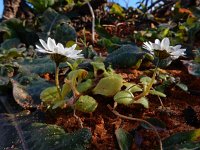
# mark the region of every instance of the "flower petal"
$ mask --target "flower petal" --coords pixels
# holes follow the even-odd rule
[[[37,51],[43,53],[47,53],[51,54],[55,52],[47,51],[44,49],[34,49]]]
[[[160,45],[153,43],[152,42],[152,46],[154,50],[160,50],[161,49]]]
[[[150,42],[144,42],[143,47],[145,49],[151,51],[153,51],[152,43]]]
[[[59,43],[58,42],[57,47],[58,47],[60,51],[64,51],[65,48],[64,48],[63,44]]]
[[[45,41],[41,39],[39,39],[40,42],[44,48],[44,49],[48,49],[48,47]]]
[[[181,45],[177,45],[172,48],[175,50],[175,51],[181,48]]]
[[[49,50],[54,51],[56,51],[54,49],[56,48],[56,44],[54,39],[52,39],[49,37],[47,41],[47,45]]]
[[[160,45],[161,44],[159,39],[156,39],[155,42],[155,44]]]
[[[168,51],[169,49],[170,43],[169,38],[164,38],[161,43],[161,50],[165,50]]]

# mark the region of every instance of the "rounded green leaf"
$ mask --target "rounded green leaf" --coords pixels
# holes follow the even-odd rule
[[[146,85],[150,83],[152,79],[151,78],[147,76],[144,76],[140,78],[140,82]],[[155,80],[154,84],[156,82]]]
[[[94,82],[90,79],[87,79],[86,81],[79,84],[78,84],[77,88],[80,93],[86,92],[88,90],[92,87],[93,83]]]
[[[130,91],[132,93],[139,92],[143,91],[141,87],[140,86],[133,83],[125,83],[124,86],[125,84],[126,88],[125,90]]]
[[[90,96],[86,95],[82,96],[84,95],[80,96],[80,97],[75,104],[75,109],[83,112],[88,113],[95,111],[96,107],[97,109],[98,104],[94,98]]]
[[[121,128],[120,128],[116,130],[115,133],[119,147],[120,147],[120,150],[130,150],[133,142],[133,136],[129,133],[123,129]]]
[[[65,82],[67,83],[63,84],[61,93],[63,98],[71,91],[71,87],[69,83]]]
[[[134,103],[143,105],[145,108],[149,108],[149,103],[147,98],[145,97],[143,97],[141,98],[136,101],[134,101]]]
[[[115,101],[120,104],[128,105],[132,103],[133,103],[134,99],[132,98],[134,97],[132,93],[129,91],[121,91],[117,93],[114,97],[114,101]]]
[[[47,103],[51,103],[51,104],[58,100],[58,96],[57,89],[56,87],[50,87],[45,89],[41,92],[40,97],[40,98],[43,102]]]
[[[182,83],[177,83],[176,86],[177,86],[182,90],[186,92],[188,91],[188,86]]]
[[[154,90],[150,90],[150,92],[149,93],[153,95],[156,95],[161,97],[165,97],[167,96],[163,93],[159,91]]]
[[[123,80],[121,76],[117,75],[110,75],[110,76],[103,78],[102,78],[93,90],[94,95],[95,94],[98,94],[106,96],[114,96],[117,92],[121,90],[121,88],[123,85]]]

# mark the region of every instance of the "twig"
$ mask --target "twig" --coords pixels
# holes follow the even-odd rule
[[[80,124],[81,128],[83,128],[83,123],[79,116],[76,115],[76,109],[74,107],[73,112],[73,116],[77,119]]]
[[[87,4],[90,10],[92,17],[92,41],[94,44],[95,38],[95,15],[92,7],[90,3],[88,1]]]
[[[109,105],[106,106],[117,116],[124,119],[132,120],[146,123],[147,124],[153,129],[157,136],[159,141],[160,149],[161,150],[163,150],[162,143],[161,139],[158,132],[157,131],[157,130],[152,124],[147,121],[142,119],[129,117],[121,114],[115,110]]]
[[[49,29],[47,33],[47,36],[50,36],[51,30],[59,15],[57,14],[51,23]]]
[[[165,108],[163,103],[159,95],[158,98],[160,102],[162,108]]]

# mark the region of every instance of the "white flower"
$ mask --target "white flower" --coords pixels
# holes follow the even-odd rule
[[[56,44],[55,40],[50,38],[50,36],[47,41],[47,44],[44,40],[40,39],[39,40],[41,44],[44,47],[41,47],[37,45],[36,46],[36,51],[43,53],[55,54],[59,54],[64,56],[68,58],[76,59],[79,58],[83,58],[83,55],[82,54],[78,54],[83,50],[75,50],[76,46],[76,45],[75,43],[72,47],[66,48],[60,43]]]
[[[180,57],[178,56],[182,56],[186,55],[183,53],[187,50],[185,49],[181,49],[181,45],[171,46],[170,47],[170,43],[169,38],[165,38],[161,41],[158,39],[155,40],[155,43],[149,42],[144,42],[143,47],[144,48],[150,52],[152,54],[156,56],[164,58],[171,57],[172,59],[176,59]]]

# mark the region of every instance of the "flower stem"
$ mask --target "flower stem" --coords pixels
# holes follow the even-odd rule
[[[59,94],[59,98],[62,99],[61,89],[59,83],[59,63],[56,63],[55,72],[55,82],[58,94]]]
[[[149,84],[147,85],[146,90],[145,90],[140,94],[138,96],[134,97],[134,100],[137,100],[148,95],[150,91],[151,87],[152,89],[153,84],[155,81],[156,76],[158,68],[159,60],[157,62],[156,69],[155,67],[153,75]]]

